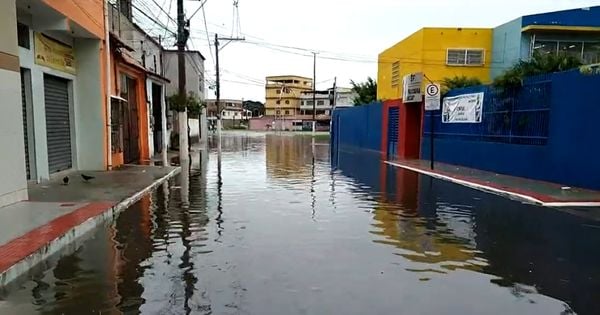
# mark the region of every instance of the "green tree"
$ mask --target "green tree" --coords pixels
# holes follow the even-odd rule
[[[444,78],[442,81],[442,95],[447,94],[449,90],[468,87],[482,85],[482,83],[480,79],[476,77],[459,76],[455,76],[450,78]]]
[[[533,54],[532,59],[525,61],[520,61],[511,68],[507,70],[500,76],[494,80],[494,86],[501,88],[517,87],[522,85],[522,82],[526,77],[556,72],[565,71],[576,68],[582,65],[581,61],[579,58],[563,54],[541,54],[537,52]]]
[[[377,100],[377,84],[375,80],[368,76],[367,81],[358,83],[352,80],[349,82],[352,86],[352,91],[357,95],[354,100],[354,106],[360,105],[364,105],[368,104]]]

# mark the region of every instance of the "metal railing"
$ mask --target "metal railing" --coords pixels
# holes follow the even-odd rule
[[[452,96],[471,93],[485,92],[481,123],[441,123],[441,111],[434,111],[434,138],[458,139],[465,140],[530,145],[544,145],[548,143],[551,108],[552,83],[550,74],[525,80],[523,86],[518,88],[501,90],[488,86],[473,87],[450,92]],[[424,136],[430,136],[430,119],[426,118],[424,122]],[[426,117],[433,113],[427,112]]]

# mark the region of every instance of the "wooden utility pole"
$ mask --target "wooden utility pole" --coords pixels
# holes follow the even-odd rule
[[[215,34],[215,51],[216,73],[216,93],[217,119],[217,134],[220,141],[222,127],[221,114],[222,110],[220,104],[220,79],[219,58],[219,40],[236,41],[242,41],[246,39],[243,37],[241,38],[237,37],[233,38],[225,37],[218,37],[218,34]]]
[[[187,40],[186,25],[183,0],[177,0],[177,24],[178,28],[177,33],[178,63],[178,94],[182,100],[187,97],[186,86],[185,48]],[[178,112],[179,140],[180,164],[182,164],[189,159],[187,116],[187,107],[183,112]]]

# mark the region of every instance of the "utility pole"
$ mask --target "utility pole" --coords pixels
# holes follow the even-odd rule
[[[222,112],[220,104],[220,80],[219,57],[219,40],[238,41],[242,41],[246,39],[243,37],[241,38],[237,37],[233,38],[225,37],[218,37],[218,34],[215,34],[215,52],[216,74],[216,93],[217,119],[217,135],[220,142],[221,136],[222,125],[221,118],[221,112]]]
[[[333,90],[333,100],[331,104],[332,106],[332,111],[335,108],[337,100],[336,96],[337,82],[337,77],[334,77]]]
[[[185,56],[185,48],[187,39],[186,28],[185,30],[186,25],[183,0],[177,0],[177,17],[178,29],[177,36],[178,58],[178,93],[181,99],[187,96],[186,89]],[[189,159],[188,145],[187,108],[183,112],[178,112],[179,138],[180,164],[186,163]]]
[[[312,123],[312,130],[313,136],[316,131],[316,56],[317,52],[313,52],[313,102]]]

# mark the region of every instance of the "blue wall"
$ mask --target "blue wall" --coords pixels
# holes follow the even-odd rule
[[[593,26],[600,27],[600,5],[586,9],[577,9],[553,12],[524,16],[522,26],[525,27],[531,25],[541,25],[564,26]]]
[[[576,71],[551,74],[552,87],[548,141],[546,145],[526,145],[446,138],[435,138],[435,157],[437,161],[517,176],[549,181],[584,188],[600,189],[600,93],[597,92],[600,87],[600,75],[589,76],[583,75]],[[429,136],[424,136],[421,148],[422,159],[429,159]]]
[[[522,58],[521,35],[522,23],[522,19],[519,18],[499,26],[493,30],[492,56],[491,77],[493,79],[502,74],[505,70],[509,68]]]
[[[333,147],[332,152],[344,146],[377,151],[381,151],[382,123],[382,116],[383,104],[378,102],[367,105],[346,108],[342,108],[334,110],[332,115],[331,142]]]

